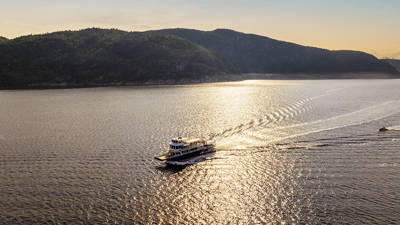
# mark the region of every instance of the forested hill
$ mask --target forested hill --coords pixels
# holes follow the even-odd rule
[[[275,40],[267,37],[250,34],[247,34],[225,29],[219,29],[212,31],[204,31],[185,29],[166,29],[166,30],[153,31],[158,33],[175,35],[191,41],[213,51],[218,56],[226,60],[234,66],[242,73],[354,73],[375,72],[394,73],[396,72],[392,66],[385,62],[380,61],[375,57],[367,53],[356,51],[332,51],[324,49],[312,47],[308,47],[286,42]],[[309,78],[314,78],[311,74]]]
[[[142,32],[128,32],[112,29],[101,29],[94,28],[77,31],[67,31],[36,35],[23,36],[15,39],[0,38],[0,88],[15,88],[61,86],[66,87],[128,84],[139,83],[164,83],[210,81],[233,79],[231,74],[258,73],[279,73],[279,79],[291,78],[293,73],[303,73],[302,78],[310,79],[327,78],[367,78],[398,77],[397,71],[388,62],[377,59],[373,56],[362,52],[348,51],[332,51],[316,48],[302,46],[255,35],[241,33],[230,30],[203,31],[182,29],[176,29]],[[334,75],[337,73],[352,73],[350,76]]]
[[[396,68],[398,72],[399,71],[400,73],[400,60],[396,59],[384,59],[382,60],[387,62]]]
[[[204,77],[225,74],[232,71],[228,64],[208,50],[189,41],[176,36],[144,33],[127,32],[118,30],[89,29],[78,31],[68,31],[39,35],[25,36],[8,41],[0,45],[0,86],[4,88],[11,87],[44,86],[54,85],[75,86],[90,86],[122,83],[140,83],[160,80],[199,79]]]

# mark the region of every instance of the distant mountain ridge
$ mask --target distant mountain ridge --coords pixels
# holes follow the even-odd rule
[[[373,56],[362,52],[350,51],[332,51],[280,41],[261,36],[222,29],[211,31],[203,31],[184,29],[171,29],[141,32],[129,32],[113,29],[90,28],[78,31],[66,31],[37,35],[30,35],[12,39],[0,38],[0,88],[55,87],[72,87],[153,83],[202,82],[207,81],[219,81],[246,78],[243,74],[252,73],[269,73],[282,74],[275,78],[284,79],[293,79],[293,74],[303,74],[300,79],[345,78],[388,78],[399,77],[399,73],[387,61],[379,60]],[[345,75],[336,75],[338,72]]]
[[[400,72],[400,60],[398,59],[384,59],[382,60],[387,62],[397,69],[398,72]]]
[[[396,71],[388,63],[379,61],[377,58],[364,52],[343,50],[341,51],[332,51],[319,48],[302,46],[296,44],[272,39],[267,37],[251,34],[247,34],[225,29],[219,29],[212,31],[202,31],[186,29],[166,29],[153,32],[158,33],[169,34],[178,36],[191,41],[213,51],[218,56],[223,58],[236,67],[236,69],[242,73],[351,73],[374,72],[382,72],[395,73]]]

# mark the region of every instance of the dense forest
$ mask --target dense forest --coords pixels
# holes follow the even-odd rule
[[[230,30],[201,31],[182,29],[176,29],[142,32],[129,32],[113,29],[101,29],[94,28],[77,31],[67,31],[36,35],[30,35],[12,39],[0,38],[0,88],[18,88],[60,86],[68,87],[149,83],[165,83],[225,80],[230,79],[236,74],[253,73],[279,73],[283,79],[290,74],[297,73],[310,74],[302,78],[314,79],[318,78],[335,77],[334,73],[352,73],[351,78],[366,78],[361,73],[389,74],[384,77],[398,77],[397,71],[388,62],[378,60],[373,56],[362,52],[348,51],[332,51],[316,48],[302,46],[255,35],[241,33]],[[331,74],[326,77],[322,74]]]
[[[175,36],[143,33],[126,32],[117,30],[85,29],[87,30],[58,32],[49,34],[25,36],[17,38],[0,45],[0,86],[7,87],[45,86],[52,84],[60,84],[68,86],[91,86],[115,83],[139,83],[151,80],[178,80],[183,77],[190,79],[196,79],[203,76],[229,73],[231,70],[228,65],[210,51],[191,42]]]

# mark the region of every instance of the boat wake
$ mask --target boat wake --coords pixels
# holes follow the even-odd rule
[[[268,114],[262,117],[256,118],[244,123],[242,123],[234,127],[228,128],[218,133],[208,135],[208,140],[220,140],[238,134],[245,132],[247,130],[256,129],[260,129],[264,127],[268,127],[273,124],[277,124],[280,122],[289,120],[294,118],[301,114],[303,114],[313,109],[313,107],[309,104],[318,98],[322,98],[332,92],[328,91],[321,95],[316,96],[303,99],[296,102],[295,104],[279,108]]]
[[[339,115],[324,119],[284,126],[265,127],[261,126],[255,126],[240,130],[240,132],[234,133],[232,135],[223,137],[218,140],[218,148],[247,148],[257,146],[261,146],[276,143],[286,139],[290,139],[315,133],[363,124],[382,119],[399,112],[400,110],[400,101],[388,101],[383,103],[371,106],[355,111]],[[400,126],[389,127],[389,130],[400,130]]]
[[[396,126],[392,126],[386,128],[389,130],[400,131],[400,125]]]

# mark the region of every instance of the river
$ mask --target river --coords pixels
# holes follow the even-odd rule
[[[400,80],[325,80],[321,81],[247,80],[249,81],[184,85],[41,90],[0,91],[0,224],[62,223],[77,224],[105,224],[109,223],[130,224],[222,224],[301,223],[316,224],[325,223],[376,224],[400,224]],[[171,138],[178,135],[194,137],[203,136],[217,141],[217,152],[204,161],[184,168],[170,168],[152,158],[164,152]],[[377,132],[382,125],[390,129],[386,132]]]

